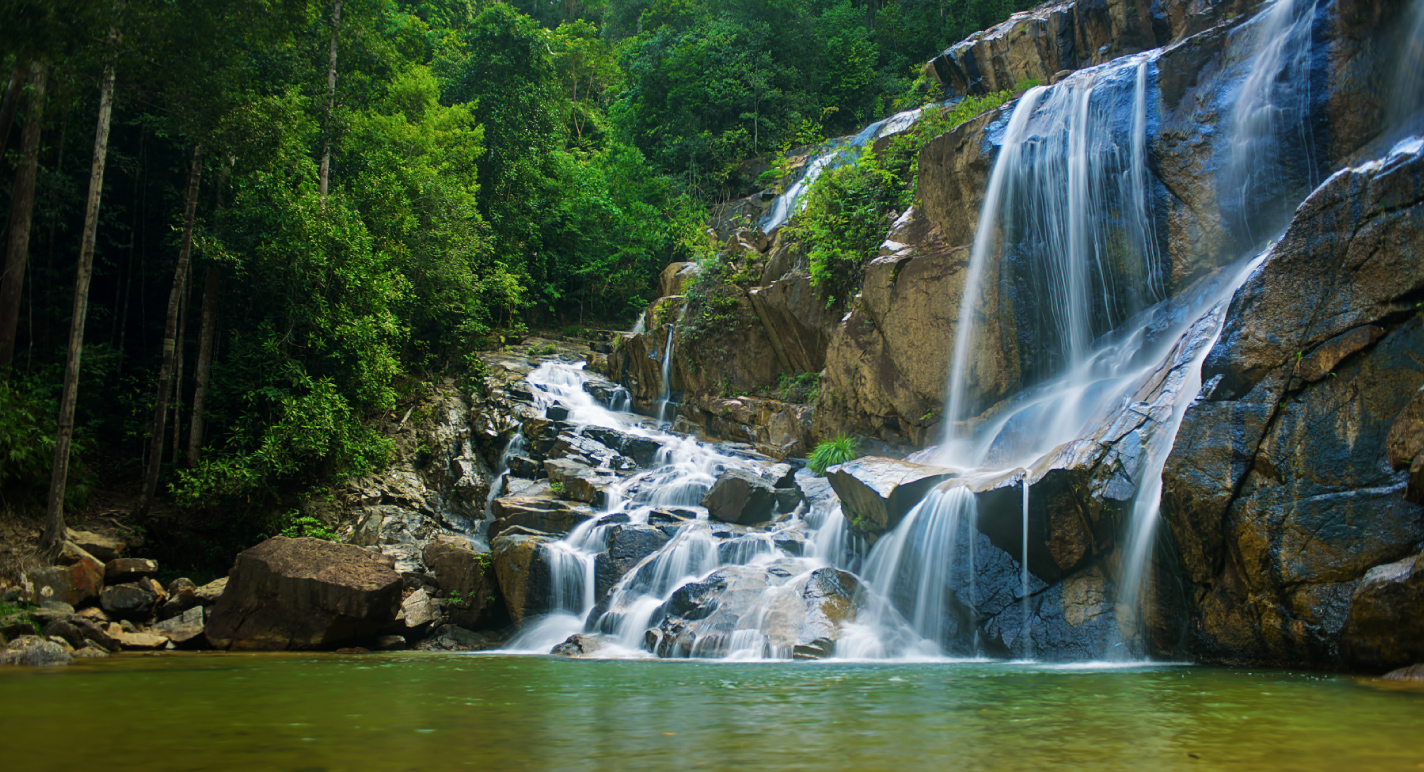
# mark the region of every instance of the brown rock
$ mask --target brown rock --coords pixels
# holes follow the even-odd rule
[[[527,618],[548,611],[550,596],[550,584],[549,569],[541,547],[554,538],[515,525],[501,533],[492,543],[493,564],[501,592],[511,619],[518,626]]]
[[[54,600],[74,606],[79,606],[97,599],[104,584],[104,566],[95,558],[73,544],[66,542],[56,565],[35,569],[29,572],[28,578],[33,588],[33,601],[39,603],[48,600]]]
[[[68,540],[100,561],[106,563],[117,558],[123,557],[127,549],[127,545],[121,540],[87,531],[68,529],[67,534]]]
[[[153,632],[164,637],[180,648],[196,647],[205,643],[204,634],[204,611],[202,606],[193,606],[178,616],[156,623],[153,627]]]
[[[72,664],[73,658],[61,645],[37,636],[30,635],[17,638],[0,650],[0,665],[14,665],[30,667],[51,667]]]
[[[387,562],[362,548],[307,538],[289,539],[278,536],[238,555],[221,599],[212,610],[206,630],[208,641],[216,648],[283,650],[328,649],[375,636],[392,624],[399,608],[402,580]]]
[[[157,575],[158,565],[155,561],[141,558],[119,558],[109,561],[105,566],[105,584],[119,584],[149,579]]]
[[[1358,667],[1382,670],[1402,667],[1424,659],[1424,552],[1416,556],[1370,569],[1355,591],[1347,621],[1341,636],[1341,653],[1347,663]]]

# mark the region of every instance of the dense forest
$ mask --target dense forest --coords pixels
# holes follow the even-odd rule
[[[120,480],[139,486],[138,525],[152,510],[198,512],[213,544],[238,544],[275,527],[271,513],[331,478],[381,465],[389,448],[370,422],[425,379],[478,375],[476,352],[533,330],[627,325],[655,294],[657,272],[670,261],[702,257],[709,208],[738,194],[742,162],[849,132],[871,119],[935,98],[920,66],[941,48],[1030,4],[1016,0],[363,0],[8,0],[0,5],[0,177],[6,251],[0,298],[0,494],[5,508],[36,518],[46,504],[81,508],[92,491]]]

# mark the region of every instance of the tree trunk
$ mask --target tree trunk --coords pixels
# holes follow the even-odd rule
[[[179,310],[179,321],[175,347],[175,372],[173,380],[173,420],[172,463],[176,466],[179,460],[181,443],[182,385],[184,370],[184,345],[186,338],[186,327],[191,299],[191,277],[185,272]]]
[[[208,269],[205,280],[198,359],[196,365],[193,404],[189,427],[189,439],[186,463],[189,468],[196,467],[200,460],[204,429],[204,405],[211,365],[221,279],[221,268],[213,264]]]
[[[335,0],[332,27],[332,34],[330,48],[330,60],[328,78],[328,95],[329,99],[328,110],[319,176],[319,207],[324,213],[329,180],[331,145],[331,136],[333,131],[335,94],[337,75],[338,40],[342,0]]]
[[[17,61],[0,104],[0,158],[3,158],[6,149],[9,132],[14,116],[17,111],[22,89],[26,79],[26,74],[29,66],[24,57],[20,57]]]
[[[198,357],[195,369],[195,381],[193,403],[189,426],[189,438],[186,465],[194,469],[200,461],[204,432],[204,406],[213,354],[221,280],[221,267],[212,263],[208,269],[204,284]],[[225,208],[223,194],[231,172],[232,159],[230,155],[228,162],[223,164],[216,192],[216,227],[221,235]]]
[[[116,58],[111,55],[105,65],[102,77],[99,108],[81,248],[77,267],[73,308],[50,488],[48,494],[46,519],[41,539],[41,551],[48,556],[57,555],[66,534],[64,503],[83,339],[94,248],[106,160],[116,72]],[[120,33],[116,22],[108,32],[106,43],[111,52],[117,47]],[[116,11],[121,13],[124,5],[122,0],[116,4]]]
[[[29,79],[34,88],[29,100],[29,108],[21,146],[22,157],[16,175],[13,191],[8,243],[2,282],[0,282],[0,379],[8,378],[15,348],[22,292],[27,265],[44,104],[46,74],[42,62],[33,62],[29,68]]]
[[[201,170],[202,144],[195,146],[187,184],[184,230],[169,299],[162,350],[157,397],[151,434],[150,447],[144,484],[135,513],[140,518],[148,513],[156,490],[162,459],[169,396],[173,388],[178,308],[188,268]]]

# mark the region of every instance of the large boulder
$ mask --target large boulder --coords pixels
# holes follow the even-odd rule
[[[462,628],[477,629],[492,626],[503,620],[504,612],[499,596],[499,587],[491,552],[476,552],[467,544],[452,538],[446,538],[429,543],[424,552],[424,561],[434,574],[441,594],[446,600],[446,611],[450,622]],[[407,615],[407,623],[418,625],[434,619],[425,619],[429,614],[419,614],[419,610],[413,604]]]
[[[388,561],[360,547],[314,539],[277,537],[238,554],[221,599],[213,608],[206,629],[207,639],[216,648],[246,650],[299,650],[332,649],[374,637],[392,625],[400,605],[402,580]]]
[[[1337,172],[1302,204],[1289,230],[1232,300],[1218,342],[1204,362],[1202,395],[1187,411],[1165,470],[1161,512],[1178,559],[1190,621],[1185,628],[1161,631],[1168,641],[1187,633],[1190,651],[1201,659],[1294,666],[1374,666],[1375,659],[1353,660],[1360,649],[1340,645],[1357,586],[1372,568],[1414,555],[1424,540],[1424,510],[1403,498],[1410,474],[1390,468],[1388,437],[1424,382],[1424,324],[1409,308],[1424,289],[1424,263],[1417,259],[1418,244],[1424,243],[1424,152],[1404,146],[1384,160]]]
[[[98,599],[104,585],[104,565],[88,553],[72,543],[66,541],[54,565],[32,569],[26,576],[32,602],[38,604],[48,601],[55,601],[78,607]]]
[[[729,469],[719,476],[700,504],[708,510],[710,518],[718,521],[748,526],[766,523],[771,519],[776,503],[776,491],[773,483],[750,471],[742,469]]]
[[[176,648],[195,648],[205,643],[205,616],[203,607],[195,605],[178,615],[154,624],[152,630],[157,634],[167,638]]]
[[[72,664],[73,658],[64,647],[52,641],[36,636],[22,636],[12,641],[0,650],[0,665],[13,665],[29,667],[52,667]]]
[[[652,627],[647,634],[646,647],[661,657],[717,657],[729,654],[734,645],[754,656],[794,656],[818,658],[832,653],[846,623],[854,622],[864,608],[865,599],[854,576],[834,568],[818,568],[803,559],[784,559],[765,565],[723,567],[701,581],[686,584],[652,615]]]
[[[518,526],[512,526],[499,534],[491,543],[494,571],[511,620],[521,626],[524,620],[550,610],[551,592],[550,568],[544,545],[555,540],[553,536]]]
[[[1424,553],[1371,569],[1360,582],[1352,597],[1348,617],[1341,635],[1341,647],[1344,658],[1354,666],[1377,671],[1384,671],[1424,661]]]

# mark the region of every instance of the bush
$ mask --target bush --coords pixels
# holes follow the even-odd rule
[[[833,438],[819,442],[808,458],[808,466],[815,475],[822,476],[829,467],[853,460],[860,455],[859,442],[855,439],[842,434]]]

